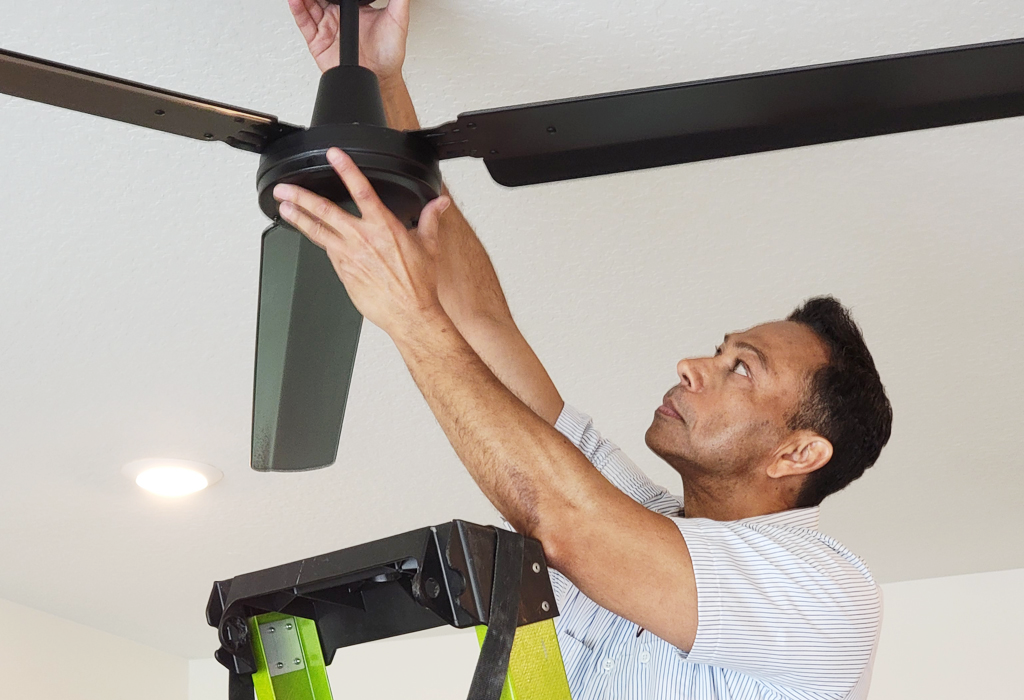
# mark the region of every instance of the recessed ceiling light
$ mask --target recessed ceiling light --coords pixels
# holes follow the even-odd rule
[[[207,464],[177,459],[143,459],[128,463],[122,469],[122,473],[144,489],[163,497],[178,497],[199,491],[220,480],[223,475],[219,470]]]

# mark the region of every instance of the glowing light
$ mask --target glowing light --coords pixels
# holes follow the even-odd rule
[[[137,485],[157,495],[171,498],[184,496],[204,489],[221,478],[221,473],[209,465],[181,460],[157,459],[144,459],[129,463],[122,470],[125,475],[134,480]]]

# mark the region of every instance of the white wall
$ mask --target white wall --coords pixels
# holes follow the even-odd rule
[[[329,670],[329,677],[337,699],[381,697],[381,688],[415,690],[408,695],[419,700],[450,700],[466,697],[479,653],[479,646],[474,630],[439,629],[340,650]]]
[[[213,659],[211,654],[210,658],[191,660],[189,664],[189,675],[188,700],[228,700],[227,688],[228,671]]]
[[[904,700],[908,698],[928,698],[932,700],[961,700],[965,698],[1024,698],[1019,669],[1024,653],[1024,568],[1007,571],[911,581],[884,585],[885,613],[870,699],[875,700]]]
[[[0,696],[6,699],[59,700],[186,700],[188,685],[188,664],[186,660],[104,632],[4,600],[0,600]],[[218,700],[227,700],[224,694]]]

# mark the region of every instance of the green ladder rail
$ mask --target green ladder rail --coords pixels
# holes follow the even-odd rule
[[[257,670],[252,677],[256,699],[261,700],[333,700],[327,669],[317,635],[315,623],[311,620],[275,613],[252,617],[249,622]],[[517,628],[501,700],[571,700],[566,674],[553,622],[548,620]],[[475,627],[477,639],[482,644],[487,628],[483,625]]]
[[[571,700],[567,677],[553,621],[548,620],[517,628],[508,670],[500,700]],[[478,640],[483,643],[486,627],[477,626]]]

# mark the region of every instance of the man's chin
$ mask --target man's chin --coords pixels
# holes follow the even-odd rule
[[[677,455],[683,446],[685,437],[682,433],[680,424],[675,426],[675,431],[670,428],[674,426],[666,425],[667,419],[657,414],[645,434],[645,442],[649,449],[664,460],[671,461],[670,457]]]

